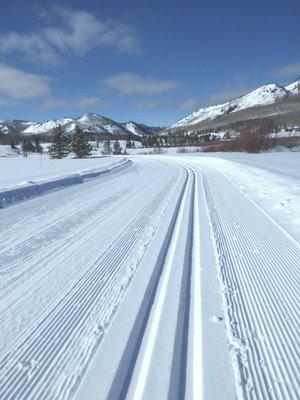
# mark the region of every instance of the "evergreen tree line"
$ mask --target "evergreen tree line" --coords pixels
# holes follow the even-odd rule
[[[66,135],[64,129],[60,126],[54,129],[52,133],[52,144],[48,148],[48,152],[50,157],[59,159],[67,157],[70,152],[74,153],[76,158],[85,158],[91,155],[92,151],[92,145],[89,143],[87,134],[86,136],[77,124],[76,124],[74,135],[70,137]],[[110,140],[106,140],[103,145],[102,154],[107,155],[115,154],[114,155],[122,154],[122,148],[120,142],[116,139],[112,145]]]
[[[32,137],[25,136],[23,137],[19,135],[6,134],[0,133],[0,145],[9,145],[13,150],[17,149],[17,145],[21,144],[21,147],[23,151],[37,152],[39,153],[41,148],[40,143],[40,139],[38,136]]]
[[[48,149],[49,156],[52,158],[61,159],[66,157],[70,152],[74,153],[76,158],[85,158],[91,155],[92,150],[92,146],[88,143],[88,138],[79,127],[77,124],[75,127],[75,131],[73,136],[69,137],[66,134],[63,128],[60,125],[52,130],[52,142]]]
[[[21,145],[21,147],[23,154],[29,152],[33,152],[42,154],[43,153],[43,149],[40,143],[40,140],[38,136],[36,136],[33,141],[28,138],[23,138]],[[16,146],[14,141],[12,139],[11,143],[11,147],[12,149],[16,149]]]
[[[105,140],[107,141],[104,141],[102,152],[103,155],[109,155],[113,154],[114,155],[121,155],[123,150],[119,141],[117,140],[114,141],[113,145],[111,145],[111,141],[109,140]],[[125,151],[123,154],[126,154],[126,149]]]

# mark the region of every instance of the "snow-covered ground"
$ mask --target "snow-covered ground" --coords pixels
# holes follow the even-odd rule
[[[0,188],[18,185],[21,181],[51,180],[92,170],[110,172],[86,177],[91,179],[75,180],[68,186],[56,186],[50,191],[23,198],[1,209],[0,240],[0,318],[1,330],[0,353],[0,399],[152,400],[180,399],[207,400],[256,399],[300,399],[299,372],[299,275],[300,255],[299,236],[300,162],[298,153],[277,153],[256,155],[238,154],[178,154],[173,150],[167,154],[150,156],[110,157],[98,157],[85,160],[48,160],[47,156],[11,157],[0,158]],[[45,168],[40,170],[40,158]]]
[[[116,157],[111,157],[101,156],[93,158],[77,160],[78,159],[69,158],[60,160],[56,159],[52,160],[46,155],[40,155],[32,154],[25,158],[22,157],[0,158],[0,189],[9,188],[18,185],[23,185],[27,182],[33,182],[37,183],[45,180],[49,180],[78,172],[78,173],[83,172],[97,168],[104,167],[108,164],[116,161]]]
[[[198,162],[216,169],[222,173],[235,185],[244,193],[252,199],[283,227],[300,242],[300,154],[296,152],[294,153],[272,153],[258,154],[236,153],[212,153],[209,157],[199,155],[194,157]]]
[[[91,142],[94,146],[92,157],[85,159],[76,159],[71,155],[65,159],[50,159],[47,154],[42,155],[33,153],[29,153],[27,158],[22,157],[21,150],[14,151],[10,149],[10,146],[0,146],[0,190],[6,188],[18,185],[23,185],[30,181],[31,182],[38,183],[42,181],[55,179],[75,173],[79,173],[83,174],[94,170],[105,169],[118,162],[120,157],[112,156],[104,156],[100,153],[103,148],[103,143],[100,143],[98,149],[95,142]],[[125,149],[126,141],[120,141],[122,148]],[[136,149],[140,147],[140,142],[135,142]],[[43,145],[46,152],[47,144]],[[113,146],[113,140],[110,145]]]

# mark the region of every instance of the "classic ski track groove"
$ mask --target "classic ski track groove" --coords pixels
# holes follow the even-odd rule
[[[284,399],[295,400],[300,398],[300,383],[299,378],[300,362],[299,347],[300,343],[299,328],[299,275],[300,255],[299,246],[252,202],[235,188],[237,195],[241,197],[243,208],[248,210],[242,214],[226,200],[219,187],[205,176],[204,183],[207,203],[210,211],[219,259],[221,284],[223,288],[224,301],[228,316],[228,333],[234,361],[238,364],[237,391],[243,399]],[[222,199],[224,206],[220,207]]]
[[[201,372],[202,364],[201,349],[201,309],[199,255],[200,247],[199,202],[198,179],[195,169],[177,163],[187,171],[188,178],[180,201],[180,205],[177,209],[176,214],[176,218],[170,239],[167,246],[165,259],[160,267],[160,271],[157,283],[153,289],[152,299],[146,309],[144,318],[147,322],[143,332],[140,333],[142,337],[136,345],[134,361],[130,367],[130,371],[126,378],[127,384],[122,390],[118,400],[142,400],[144,395],[144,390],[151,371],[149,371],[152,360],[152,354],[154,350],[156,338],[165,333],[160,326],[164,304],[168,290],[171,290],[168,284],[171,275],[176,249],[178,245],[179,233],[183,222],[182,218],[184,209],[190,207],[191,211],[189,224],[191,228],[190,231],[194,233],[190,238],[190,244],[185,250],[190,254],[185,254],[184,259],[189,258],[192,264],[188,272],[186,289],[183,297],[188,300],[191,296],[191,301],[186,302],[189,310],[181,306],[181,302],[178,301],[178,320],[182,319],[188,325],[182,328],[184,337],[179,340],[183,345],[188,343],[188,347],[192,348],[193,355],[191,368],[192,374],[193,399],[198,400],[202,399]],[[180,362],[178,375],[183,381],[177,385],[176,394],[172,391],[172,399],[183,399],[185,391],[185,384],[187,369],[187,361],[185,356]],[[189,333],[188,326],[192,327],[192,339],[190,344],[188,339]],[[131,387],[131,380],[134,373],[137,377],[134,383],[134,387]],[[188,314],[190,321],[186,321],[179,314]],[[177,347],[172,349],[173,352],[183,351],[186,353],[187,349],[180,349]],[[187,202],[187,194],[190,189],[191,193],[191,198]],[[136,370],[136,361],[140,357],[138,368]],[[140,353],[142,348],[144,353]]]
[[[139,368],[137,380],[133,391],[132,400],[142,400],[148,376],[156,339],[159,333],[162,312],[168,288],[168,284],[172,270],[172,265],[174,261],[176,247],[178,244],[179,233],[183,218],[183,211],[187,201],[188,184],[186,184],[178,213],[177,211],[176,221],[169,246],[166,259],[160,277],[160,286],[156,288],[157,290],[155,294],[155,301],[151,309],[149,309],[149,315],[151,311],[153,316],[147,325],[144,333],[146,338],[145,348]],[[191,182],[190,173],[188,169],[188,182]]]

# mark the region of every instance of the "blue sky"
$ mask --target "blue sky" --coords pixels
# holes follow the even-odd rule
[[[97,0],[41,1],[5,0],[6,5],[1,10],[0,23],[0,119],[14,118],[39,121],[66,116],[75,116],[87,112],[96,112],[119,121],[133,120],[154,125],[169,125],[200,106],[224,102],[263,84],[272,82],[287,83],[300,76],[299,40],[300,36],[300,0],[202,1],[154,0],[150,1],[136,0],[117,1]]]

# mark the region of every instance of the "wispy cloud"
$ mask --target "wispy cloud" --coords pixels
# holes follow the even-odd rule
[[[179,82],[167,80],[161,80],[154,78],[148,76],[144,77],[131,73],[126,72],[106,77],[103,82],[110,89],[115,90],[124,95],[130,95],[134,94],[145,95],[150,96],[160,94],[174,89],[179,86]]]
[[[274,69],[271,69],[268,74],[274,77],[283,78],[291,76],[300,76],[300,62],[296,62],[294,63],[290,63]]]
[[[100,98],[96,97],[91,97],[84,95],[80,96],[73,100],[60,99],[53,97],[47,97],[40,106],[41,109],[52,109],[59,108],[63,107],[71,109],[84,109],[88,110],[88,109],[93,107],[97,107],[101,108],[107,105],[105,101]]]
[[[30,73],[23,70],[12,67],[6,64],[0,63],[0,97],[2,105],[11,105],[21,100],[33,99],[38,98],[44,98],[50,94],[50,90],[48,82],[48,78],[40,75]]]
[[[80,11],[76,11],[63,7],[54,7],[52,10],[52,17],[58,21],[54,27],[50,25],[42,28],[38,31],[27,34],[21,34],[17,32],[5,32],[1,34],[0,41],[0,52],[3,54],[18,53],[28,59],[49,64],[57,64],[62,61],[64,55],[70,53],[79,56],[83,56],[93,49],[108,48],[121,52],[130,53],[136,53],[140,52],[140,40],[136,29],[132,26],[116,20],[101,20],[91,13]]]

